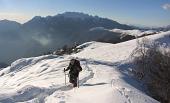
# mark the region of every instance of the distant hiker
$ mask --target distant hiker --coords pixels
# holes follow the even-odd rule
[[[79,72],[82,71],[82,67],[80,65],[80,61],[76,59],[71,59],[69,65],[65,71],[64,69],[64,72],[70,70],[69,73],[69,82],[73,84],[73,87],[77,87],[77,79],[79,75]]]

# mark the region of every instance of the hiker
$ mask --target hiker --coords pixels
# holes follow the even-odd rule
[[[80,61],[76,59],[71,59],[69,65],[65,71],[64,69],[64,72],[70,70],[69,73],[69,82],[73,84],[73,87],[77,87],[77,79],[79,75],[79,72],[82,71],[82,67],[80,65]]]

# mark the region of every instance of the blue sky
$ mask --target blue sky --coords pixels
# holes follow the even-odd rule
[[[39,16],[56,15],[59,13],[63,13],[67,11],[83,12],[86,13],[93,15],[97,15],[102,17],[106,17],[117,21],[121,23],[150,26],[162,26],[170,24],[170,0],[0,0],[0,19],[5,19],[14,20],[23,23],[35,16]],[[163,9],[163,6],[167,6],[165,7]]]

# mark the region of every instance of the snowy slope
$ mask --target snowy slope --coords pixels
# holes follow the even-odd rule
[[[136,29],[132,30],[128,30],[118,29],[111,29],[113,30],[109,30],[109,31],[122,34],[136,36],[141,36],[146,35],[159,33],[155,30],[150,30],[144,31]]]
[[[129,59],[129,56],[133,50],[136,46],[136,40],[129,41],[117,44],[113,44],[96,42],[92,42],[86,43],[78,47],[85,47],[82,51],[76,54],[62,56],[50,55],[20,59],[11,64],[11,66],[4,69],[0,71],[0,103],[159,103],[159,102],[148,96],[142,84],[132,78],[128,72],[128,68],[122,68],[126,63]],[[64,75],[63,68],[67,67],[69,63],[69,60],[74,57],[78,57],[81,63],[83,70],[80,74],[80,88],[73,89],[68,82],[68,76],[67,79],[67,86],[64,85]],[[164,43],[169,44],[170,40],[170,31],[150,36],[148,38]]]

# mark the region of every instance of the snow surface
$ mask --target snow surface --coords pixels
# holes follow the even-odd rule
[[[154,30],[150,30],[144,31],[136,29],[132,30],[128,30],[118,29],[111,29],[113,30],[108,30],[112,32],[119,33],[129,35],[136,36],[136,37],[150,34],[155,34],[158,32]]]
[[[132,52],[136,46],[136,40],[132,40],[126,42],[115,44],[104,43],[96,42],[89,42],[77,47],[82,49],[80,53],[75,54],[62,56],[50,55],[41,56],[37,57],[25,58],[20,59],[14,62],[8,67],[0,71],[0,103],[160,103],[146,94],[147,92],[143,85],[138,81],[134,79],[128,71],[127,64],[126,63],[130,60],[129,56]],[[80,74],[80,88],[73,88],[68,82],[68,75],[67,78],[67,87],[64,82],[65,76],[63,69],[67,67],[71,58],[77,58],[80,60],[83,70]],[[159,34],[148,36],[148,38],[153,40],[158,41],[164,44],[169,44],[170,40],[170,31],[166,32],[163,32]]]

